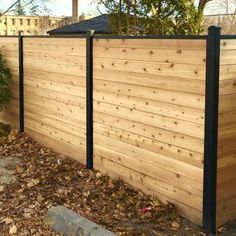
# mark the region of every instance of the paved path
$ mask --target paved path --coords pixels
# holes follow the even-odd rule
[[[0,185],[6,185],[14,181],[14,176],[13,178],[12,172],[20,161],[19,158],[13,157],[6,157],[0,156]]]

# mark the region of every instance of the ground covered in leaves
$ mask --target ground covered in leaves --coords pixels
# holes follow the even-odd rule
[[[0,235],[58,235],[43,224],[43,220],[48,208],[58,205],[63,205],[89,219],[101,225],[119,235],[145,235],[149,236],[156,235],[204,235],[199,227],[190,223],[177,215],[173,206],[161,204],[157,199],[145,195],[133,189],[120,180],[112,180],[107,176],[102,175],[98,172],[88,170],[82,165],[38,144],[29,137],[25,135],[19,135],[16,131],[12,131],[8,138],[0,139],[0,156],[10,156],[19,158],[21,162],[16,167],[12,172],[15,178],[14,182],[5,186],[0,186]]]

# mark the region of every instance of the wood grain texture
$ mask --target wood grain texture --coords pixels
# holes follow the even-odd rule
[[[11,69],[12,79],[10,86],[12,93],[13,93],[17,96],[19,96],[19,92],[18,73],[19,68],[18,53],[18,37],[11,38],[7,38],[1,37],[0,40],[0,51],[3,55],[6,61],[6,65]],[[0,113],[0,121],[10,124],[15,128],[19,128],[19,104],[17,104],[13,105],[11,101],[8,107],[3,109]]]
[[[24,69],[25,75],[24,79],[25,89],[25,130],[37,140],[46,145],[85,164],[86,144],[86,108],[85,104],[86,94],[86,80],[85,76],[86,72],[86,43],[85,39],[41,38],[25,38],[24,43]]]
[[[205,41],[165,40],[121,40],[117,39],[111,40],[100,39],[94,41],[94,123],[95,161],[95,167],[114,176],[119,177],[143,191],[154,194],[165,200],[174,203],[183,215],[187,214],[192,221],[201,223],[202,216],[203,172],[204,124],[205,94]]]
[[[169,39],[148,39],[144,40],[140,39],[131,39],[133,40],[127,39],[96,39],[94,43],[95,48],[96,47],[127,48],[146,48],[154,50],[155,49],[170,49],[179,50],[183,49],[192,50],[203,51],[204,54],[206,47],[206,41],[204,40],[195,40],[181,39],[177,40]]]
[[[236,176],[236,157],[236,94],[236,47],[236,40],[222,40],[221,45],[221,62],[220,85],[219,108],[219,116],[218,139],[218,152],[217,185],[217,222],[218,226],[236,218],[236,190],[235,186]]]
[[[94,118],[95,168],[113,176],[122,178],[130,184],[147,193],[155,194],[162,200],[175,204],[179,212],[193,221],[201,225],[202,217],[204,133],[206,40],[164,40],[150,39],[144,40],[94,39]],[[25,105],[25,131],[39,142],[75,159],[85,164],[86,137],[86,40],[75,38],[68,39],[58,38],[24,38]],[[233,187],[236,180],[236,122],[236,40],[221,40],[221,47],[218,153],[217,190],[217,224],[220,225],[236,217],[236,191]],[[15,128],[19,126],[18,38],[8,38],[0,37],[0,48],[12,73],[12,80],[10,88],[13,92],[12,101],[0,114],[0,120],[12,124]]]

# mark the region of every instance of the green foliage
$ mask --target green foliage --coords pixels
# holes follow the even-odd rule
[[[10,95],[9,86],[11,79],[11,74],[9,68],[6,67],[6,64],[2,54],[0,52],[0,110],[2,110],[3,106],[7,103],[8,103],[10,99]]]
[[[150,3],[153,1],[147,0],[147,4],[148,8],[148,12],[151,12],[150,16],[144,15],[141,19],[141,21],[145,27],[147,34],[157,34],[161,35],[168,34],[172,35],[181,34],[198,34],[203,31],[202,24],[202,15],[195,7],[193,1],[185,0],[176,0],[178,1],[168,0],[164,1],[158,0],[156,4]]]
[[[132,35],[134,24],[134,14],[136,11],[137,19],[138,30],[140,33],[140,28],[142,28],[144,32],[142,33],[149,35],[175,35],[182,34],[186,35],[193,34],[199,34],[203,32],[203,24],[202,19],[203,17],[202,10],[198,9],[194,4],[194,0],[136,0],[136,8],[134,0],[122,0],[122,7],[120,12],[122,25],[122,34],[126,34],[127,30],[127,2],[130,2],[131,6],[130,15],[131,13],[130,22],[130,30]],[[120,19],[119,16],[119,1],[109,0],[100,0],[99,4],[103,5],[108,13],[111,14],[111,18],[110,23],[113,33],[119,33],[118,28],[119,28],[118,23]]]
[[[19,16],[26,15],[26,12],[23,6],[22,5],[22,4],[20,0],[16,5],[15,9],[14,10],[14,14]]]

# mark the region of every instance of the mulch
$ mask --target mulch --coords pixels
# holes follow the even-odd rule
[[[44,217],[48,209],[52,206],[63,205],[100,225],[101,225],[119,235],[132,235],[136,236],[141,235],[145,236],[160,235],[204,235],[201,228],[189,222],[176,214],[174,206],[162,204],[159,200],[152,196],[148,196],[132,188],[119,179],[114,180],[94,170],[92,171],[87,169],[81,164],[40,145],[25,134],[19,134],[13,129],[8,137],[0,139],[0,156],[13,156],[19,158],[22,162],[11,172],[15,177],[16,181],[4,187],[0,193],[0,235],[59,235],[47,227],[43,222]]]

